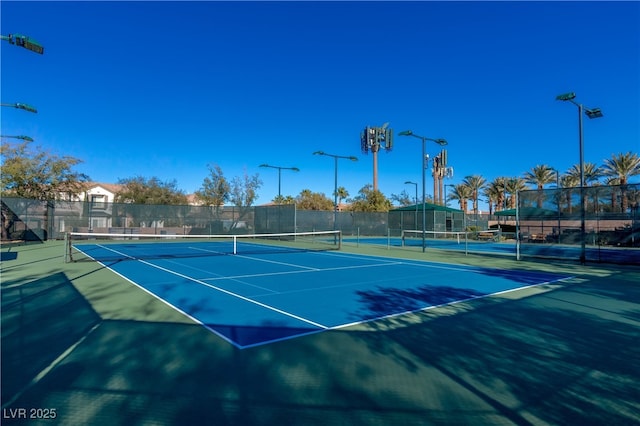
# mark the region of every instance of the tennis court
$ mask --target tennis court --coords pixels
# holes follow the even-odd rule
[[[563,280],[569,276],[543,272],[505,270],[345,253],[340,251],[324,250],[340,237],[329,234],[313,235],[313,250],[297,234],[277,241],[252,238],[229,238],[225,239],[199,238],[184,240],[165,238],[144,241],[141,237],[107,235],[104,241],[95,236],[73,243],[73,249],[81,255],[99,262],[114,272],[201,324],[238,348],[247,348],[405,313]]]
[[[504,241],[500,241],[497,232],[489,231],[484,232],[489,238],[478,238],[478,232],[424,231],[426,237],[424,243],[425,248],[443,250],[466,253],[483,253],[512,256],[516,256],[516,244],[514,240]],[[393,247],[422,248],[423,242],[421,237],[422,231],[409,230],[409,231],[404,230],[400,236],[377,237],[345,237],[344,242],[348,244],[371,244],[381,246]]]
[[[465,232],[433,231],[426,231],[424,243],[421,236],[423,231],[411,230],[404,230],[401,236],[371,237],[350,236],[344,238],[344,243],[357,246],[362,244],[396,248],[421,249],[424,244],[425,250],[439,250],[467,254],[471,253],[489,255],[498,255],[516,258],[519,250],[520,255],[552,259],[579,259],[581,254],[581,246],[573,244],[543,243],[520,243],[519,247],[514,239],[501,239],[497,231]],[[640,249],[628,247],[605,246],[594,244],[588,244],[585,249],[585,257],[587,261],[640,265]]]

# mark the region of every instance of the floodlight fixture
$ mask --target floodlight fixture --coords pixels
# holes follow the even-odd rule
[[[22,135],[18,135],[14,136],[10,135],[0,135],[0,138],[10,138],[22,140],[30,142],[33,142],[34,140],[34,139],[28,136]]]
[[[556,96],[556,100],[565,101],[570,101],[574,99],[575,99],[576,95],[574,92],[571,92],[567,93]]]
[[[2,103],[0,106],[12,107],[15,108],[24,110],[29,112],[36,113],[37,113],[37,109],[34,107],[30,105],[23,103],[12,103],[14,104],[8,103]]]
[[[0,36],[2,40],[5,40],[12,44],[22,47],[39,54],[44,54],[44,47],[39,43],[30,37],[18,34],[10,34],[7,36]]]
[[[585,113],[587,116],[587,117],[591,119],[603,117],[603,115],[600,108],[595,108],[591,109],[585,108]]]

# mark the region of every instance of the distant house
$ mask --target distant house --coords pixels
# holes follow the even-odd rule
[[[121,187],[121,185],[104,183],[90,183],[85,193],[82,201],[89,201],[88,209],[89,221],[89,229],[104,228],[109,228],[113,226],[112,221],[112,203],[114,202],[116,193]]]

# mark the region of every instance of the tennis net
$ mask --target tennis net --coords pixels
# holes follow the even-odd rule
[[[467,231],[432,231],[410,230],[402,230],[402,246],[421,246],[423,239],[427,245],[442,247],[482,242],[498,242],[501,238],[501,230]]]
[[[65,262],[71,262],[82,260],[110,261],[163,258],[199,257],[206,256],[275,253],[286,253],[306,251],[340,250],[342,240],[341,231],[324,231],[288,233],[227,235],[189,235],[101,233],[88,233],[72,232],[65,234]]]

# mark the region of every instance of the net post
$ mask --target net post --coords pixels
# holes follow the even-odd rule
[[[341,250],[342,246],[342,231],[340,230],[336,231],[338,232],[337,236],[338,238],[337,245],[337,249],[340,250]]]
[[[236,255],[237,253],[237,237],[235,234],[233,237],[233,254]]]
[[[72,256],[72,252],[71,239],[69,233],[70,232],[65,232],[64,235],[64,245],[65,249],[64,260],[65,263],[69,263],[73,261]]]

